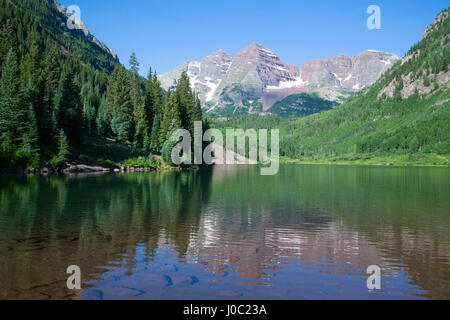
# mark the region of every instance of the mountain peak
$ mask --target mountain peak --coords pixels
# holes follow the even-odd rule
[[[253,41],[253,43],[244,48],[233,57],[221,49],[206,57],[199,63],[190,67],[185,65],[174,70],[174,72],[161,75],[162,85],[174,85],[181,74],[181,70],[187,70],[194,88],[204,103],[206,108],[219,109],[226,106],[232,105],[236,108],[245,108],[244,104],[252,101],[248,112],[254,112],[257,108],[261,112],[270,108],[273,104],[289,95],[307,92],[317,92],[330,100],[340,101],[346,96],[345,92],[356,92],[373,83],[379,78],[381,74],[391,67],[400,58],[395,55],[374,50],[367,50],[351,57],[343,54],[324,60],[319,58],[305,63],[301,70],[290,63],[285,62],[273,51]]]
[[[76,27],[75,30],[80,30],[89,41],[93,43],[99,47],[104,51],[112,56],[115,60],[119,60],[117,54],[94,36],[90,32],[84,22],[76,17],[67,7],[60,3],[56,0],[50,0],[50,4],[51,2],[61,14],[67,18],[71,18]],[[62,24],[67,25],[68,24]]]
[[[219,50],[211,54],[209,57],[214,57],[212,56],[221,57],[228,57],[232,58],[231,55],[228,54],[225,50],[221,49],[219,49]]]
[[[254,43],[253,42],[250,46],[246,47],[252,50],[262,51],[267,52],[274,53],[273,51],[255,42]]]

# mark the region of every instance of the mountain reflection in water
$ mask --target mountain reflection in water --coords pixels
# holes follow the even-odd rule
[[[450,237],[449,168],[391,168],[282,165],[277,176],[260,176],[259,168],[245,166],[217,167],[196,172],[160,172],[94,176],[0,177],[0,274],[0,299],[322,299],[377,299],[450,298]],[[66,267],[77,264],[82,269],[83,291],[71,291],[66,288]],[[371,265],[379,265],[382,270],[382,291],[368,292],[366,268]]]

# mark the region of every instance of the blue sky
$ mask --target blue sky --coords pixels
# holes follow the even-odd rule
[[[134,50],[141,64],[141,74],[146,75],[150,66],[162,74],[189,60],[199,60],[219,49],[223,49],[233,55],[251,43],[256,42],[274,51],[285,61],[301,66],[305,61],[318,58],[326,58],[342,54],[353,55],[369,49],[391,52],[403,56],[413,44],[419,41],[424,30],[434,19],[438,13],[449,6],[448,0],[374,0],[370,1],[356,0],[333,1],[329,0],[188,0],[59,0],[65,6],[78,5],[81,10],[81,17],[92,33],[117,53],[122,63],[128,64],[128,58]],[[381,12],[381,30],[369,30],[366,26],[368,5],[379,5]]]

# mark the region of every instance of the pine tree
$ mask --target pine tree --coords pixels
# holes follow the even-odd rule
[[[67,137],[63,129],[62,128],[59,132],[58,139],[58,150],[57,155],[53,158],[52,158],[50,162],[50,166],[55,169],[58,169],[62,167],[68,160],[70,155],[69,146],[69,142]]]
[[[130,93],[134,109],[134,115],[136,124],[141,112],[140,108],[144,108],[141,104],[142,100],[141,83],[140,78],[138,74],[139,68],[139,63],[134,52],[130,58],[130,74],[129,72],[130,80]]]
[[[69,143],[66,135],[63,129],[62,128],[59,135],[58,144],[58,156],[57,154],[58,159],[62,162],[67,162],[70,154],[69,149]]]
[[[53,131],[52,118],[53,107],[47,103],[45,98],[46,94],[46,83],[43,73],[38,73],[29,80],[27,85],[28,99],[31,103],[34,110],[37,126],[39,138],[39,145],[44,147],[48,147],[50,148],[53,144],[53,138],[55,135]]]
[[[133,105],[134,124],[136,124],[134,142],[135,146],[139,148],[143,147],[144,143],[144,139],[149,132],[149,123],[146,116],[144,100],[142,97],[141,86],[141,82],[140,78],[138,74],[139,70],[139,63],[135,53],[133,53],[130,58],[129,62],[130,66],[130,82],[131,86],[130,93]]]
[[[130,71],[135,74],[138,74],[140,65],[137,58],[136,54],[133,52],[130,57],[129,62],[130,67]]]
[[[89,135],[93,136],[97,134],[96,125],[96,123],[97,111],[95,107],[91,102],[87,102],[86,104],[85,111],[85,127]]]
[[[24,108],[26,95],[25,93],[26,89],[21,83],[19,73],[19,68],[16,55],[13,49],[11,49],[8,54],[4,63],[0,83],[0,139],[4,138],[5,134],[10,133],[13,140],[12,142],[19,141],[26,130],[26,121],[28,112],[27,108]]]
[[[152,74],[151,68],[146,82],[145,99],[144,108],[149,127],[149,128],[153,127],[155,117],[158,116],[161,120],[163,109],[163,98],[161,86],[156,74]]]
[[[189,129],[191,133],[193,133],[194,127],[194,123],[198,121],[202,121],[202,112],[200,99],[199,99],[197,95],[194,100],[194,104],[192,109],[190,110],[189,117]]]
[[[132,114],[133,110],[133,106],[130,100],[126,100],[123,104],[119,106],[115,116],[112,120],[111,125],[113,131],[120,142],[125,143],[132,140],[134,135],[133,132],[134,127],[134,123]]]
[[[61,76],[61,70],[59,52],[56,47],[52,46],[48,51],[43,63],[44,67],[44,77],[46,80],[46,103],[51,106],[55,105],[54,104],[54,99],[59,83]]]
[[[72,72],[62,74],[60,83],[55,96],[55,104],[54,111],[55,109],[56,126],[63,130],[68,139],[69,143],[75,146],[81,146],[83,143],[84,128],[83,109],[80,96],[80,90],[78,86],[75,82],[74,75]]]
[[[160,152],[162,147],[160,143],[160,139],[159,138],[161,134],[160,131],[160,116],[158,115],[157,114],[155,118],[154,118],[150,141],[150,149],[155,152]]]
[[[189,77],[186,71],[183,72],[177,86],[176,91],[176,97],[179,109],[181,123],[182,127],[189,130],[193,129],[193,126],[191,129],[192,120],[191,122],[190,116],[194,108],[195,102],[195,98],[193,93],[191,89]]]
[[[29,52],[25,56],[21,65],[21,72],[22,78],[24,83],[29,83],[29,82],[39,78],[41,74],[41,55],[39,47],[35,42],[30,47]]]
[[[113,132],[121,142],[132,141],[134,134],[135,125],[134,121],[133,112],[134,108],[130,94],[130,82],[126,69],[122,67],[118,70],[114,84],[112,84],[114,89],[112,96],[113,100],[113,117],[111,121],[111,127]]]
[[[116,66],[109,79],[108,85],[106,91],[104,109],[103,111],[109,121],[111,121],[114,116],[116,108],[116,106],[115,106],[118,93],[117,90],[119,89],[118,84],[119,76],[122,71],[122,67],[120,66]]]
[[[108,118],[105,112],[106,98],[107,97],[103,97],[101,101],[100,106],[98,110],[96,120],[96,124],[97,134],[102,137],[106,137],[110,135],[111,131],[110,122],[109,124]]]
[[[1,164],[0,162],[0,167],[8,168],[9,167],[14,164],[16,149],[15,145],[13,141],[13,134],[10,132],[6,132],[6,133],[2,135],[2,142],[0,146],[1,158],[3,158]]]
[[[28,128],[22,137],[22,147],[24,151],[28,158],[27,164],[31,167],[36,168],[40,166],[40,157],[39,138],[38,127],[33,106],[30,104],[28,112],[28,120],[27,122]]]
[[[147,121],[145,113],[143,110],[143,104],[141,104],[138,109],[135,132],[134,141],[136,147],[141,148],[144,146],[144,139],[149,136],[148,122]]]
[[[148,78],[145,83],[144,105],[144,111],[146,115],[146,118],[150,128],[153,124],[153,122],[155,115],[154,111],[153,88],[153,77],[151,69],[150,70],[148,76]]]
[[[170,137],[174,130],[181,128],[182,123],[180,118],[179,107],[177,100],[176,94],[172,93],[170,89],[167,95],[165,107],[164,106],[163,120],[161,124],[160,137],[160,145],[164,145],[164,144]]]
[[[83,108],[83,112],[85,116],[85,127],[89,135],[97,135],[96,124],[97,110],[100,104],[98,90],[94,90],[93,86],[91,82],[87,82],[82,86],[81,95],[84,104]]]
[[[0,29],[0,66],[3,64],[8,53],[11,49],[16,50],[17,48],[17,42],[16,33],[9,22],[3,25]]]

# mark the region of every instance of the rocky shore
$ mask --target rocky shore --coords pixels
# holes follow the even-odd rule
[[[199,169],[199,166],[177,167],[154,168],[132,167],[121,167],[109,168],[96,165],[78,164],[71,164],[60,170],[54,170],[50,168],[45,167],[41,169],[12,170],[0,170],[0,174],[20,174],[18,175],[27,174],[39,174],[43,175],[58,174],[75,174],[98,173],[129,173],[140,172],[163,171],[194,171]]]

